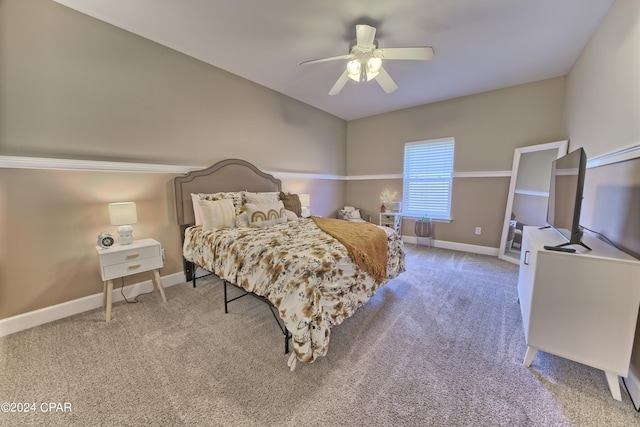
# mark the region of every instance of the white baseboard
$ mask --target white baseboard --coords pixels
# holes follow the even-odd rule
[[[456,242],[452,242],[432,239],[430,244],[434,247],[461,251],[486,255],[493,256],[498,256],[499,252],[499,248],[495,248],[461,243]],[[402,240],[406,243],[417,244],[417,236],[402,236]]]
[[[101,307],[103,303],[103,294],[99,293],[85,297],[26,313],[0,320],[0,337],[8,335],[40,325]],[[431,245],[435,247],[493,256],[497,256],[499,249],[495,248],[431,239]],[[153,291],[153,283],[148,280],[125,287],[124,291],[128,298],[134,298],[137,294]],[[163,286],[166,288],[186,281],[184,273],[180,272],[162,277]],[[117,302],[123,300],[120,288],[113,290],[112,301]],[[405,243],[417,244],[417,236],[403,236],[402,238]],[[640,380],[635,382],[640,385]]]
[[[103,306],[103,292],[37,310],[0,320],[0,337],[35,327],[39,325],[57,320],[77,314],[98,308]],[[135,298],[136,295],[152,291],[154,288],[151,280],[137,283],[125,287],[124,292],[128,299]],[[166,288],[187,281],[183,272],[179,272],[161,278],[164,288]],[[112,302],[122,301],[123,299],[120,288],[113,289],[112,298]]]
[[[634,373],[632,369],[630,369],[628,377],[624,379],[626,387],[631,398],[633,402],[636,407],[636,411],[640,406],[640,378]]]

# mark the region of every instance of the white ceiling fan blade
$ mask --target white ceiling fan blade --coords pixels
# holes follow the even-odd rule
[[[377,28],[366,25],[356,25],[356,41],[357,45],[365,47],[370,47],[374,45],[374,41],[376,30]]]
[[[376,80],[382,88],[387,94],[395,91],[398,87],[390,76],[384,68],[380,68],[379,74],[377,75]]]
[[[390,48],[378,49],[383,55],[384,59],[395,60],[428,60],[432,59],[435,53],[432,47],[416,47],[394,48]]]
[[[323,62],[344,59],[353,59],[355,56],[351,54],[345,54],[347,55],[343,55],[337,56],[324,58],[312,60],[305,61],[301,63],[300,64],[300,65],[304,65]]]
[[[345,70],[341,76],[338,79],[334,85],[329,92],[329,95],[335,95],[339,93],[340,92],[347,82],[349,78],[348,76],[348,72]]]

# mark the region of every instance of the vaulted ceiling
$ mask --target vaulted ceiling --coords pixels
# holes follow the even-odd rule
[[[615,0],[320,0],[53,0],[59,3],[193,57],[313,106],[346,120],[350,120],[466,95],[566,75]],[[432,46],[436,54],[431,61],[385,61],[384,66],[399,88],[387,95],[375,81],[360,83],[349,81],[339,95],[331,96],[327,94],[345,68],[347,61],[341,60],[301,66],[301,62],[312,59],[348,54],[351,41],[355,39],[355,25],[362,23],[377,27],[376,37],[379,47]]]

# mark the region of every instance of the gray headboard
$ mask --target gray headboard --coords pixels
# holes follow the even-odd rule
[[[270,192],[281,191],[281,181],[268,174],[261,171],[251,163],[238,159],[225,159],[205,169],[190,172],[186,175],[174,178],[174,183],[177,219],[179,225],[192,225],[195,221],[191,193],[209,193],[239,191],[262,192]]]

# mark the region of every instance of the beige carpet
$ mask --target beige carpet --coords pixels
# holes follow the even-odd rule
[[[224,315],[221,282],[205,278],[195,290],[187,283],[167,288],[168,303],[163,304],[157,294],[141,296],[138,304],[115,303],[111,323],[104,323],[104,310],[95,310],[0,339],[0,402],[35,402],[38,410],[29,414],[0,413],[0,426],[46,425],[51,426],[335,426],[339,425],[434,426],[638,426],[640,419],[624,390],[622,403],[612,399],[603,372],[540,352],[529,369],[522,365],[525,349],[516,290],[517,266],[490,257],[408,245],[407,272],[388,284],[351,318],[332,331],[329,354],[312,365],[299,364],[296,372],[289,372],[283,352],[283,338],[267,306],[251,297],[243,298],[230,305],[230,314]],[[41,402],[71,403],[71,412],[52,413],[40,411]]]

